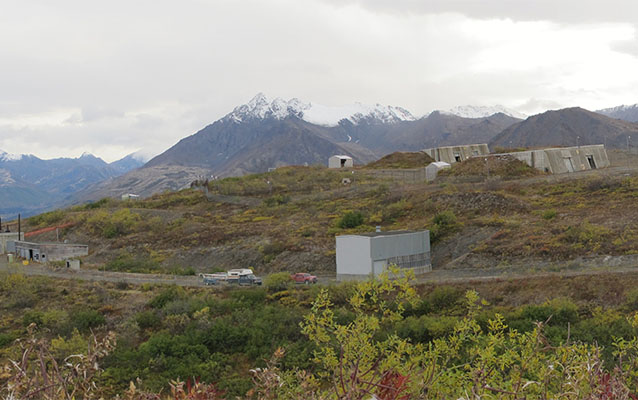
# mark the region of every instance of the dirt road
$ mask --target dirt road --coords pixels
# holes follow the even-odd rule
[[[435,270],[420,277],[417,281],[421,283],[449,283],[519,279],[545,277],[556,277],[585,276],[603,274],[638,274],[638,263],[633,257],[621,263],[598,266],[566,263],[561,267],[555,265],[548,268],[523,268],[501,267],[486,269],[461,269]],[[87,270],[74,271],[60,268],[53,269],[37,264],[31,264],[27,266],[13,264],[9,266],[5,257],[0,255],[0,272],[20,273],[27,275],[44,276],[65,279],[73,279],[89,281],[120,282],[136,285],[147,283],[158,284],[171,284],[189,287],[205,287],[198,276],[187,276],[152,274],[124,273],[107,271]],[[335,276],[319,276],[319,284],[330,284],[335,282]]]

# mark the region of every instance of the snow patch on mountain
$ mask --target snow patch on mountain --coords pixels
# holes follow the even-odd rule
[[[10,154],[0,150],[0,161],[18,161],[22,159],[24,155],[20,154],[18,155],[14,154]]]
[[[624,105],[598,110],[595,112],[605,114],[609,114],[617,112],[632,110],[638,110],[638,104],[635,104],[631,105]]]
[[[229,120],[238,123],[254,119],[264,119],[268,118],[281,119],[294,116],[313,124],[330,127],[338,125],[340,121],[347,120],[356,125],[364,120],[372,120],[384,123],[394,123],[402,121],[412,121],[416,118],[408,111],[402,108],[377,104],[373,106],[358,103],[342,106],[326,106],[314,103],[306,103],[295,98],[288,100],[276,98],[270,102],[264,94],[260,93],[246,104],[238,106],[231,113],[224,117],[224,120]]]
[[[446,111],[442,111],[443,114],[450,114],[465,118],[486,118],[498,113],[502,113],[515,118],[526,119],[527,115],[507,108],[501,105],[489,106],[477,106],[467,105],[465,106],[458,106]]]
[[[623,105],[615,107],[598,110],[596,112],[610,117],[627,121],[632,122],[638,122],[638,104],[631,105]]]

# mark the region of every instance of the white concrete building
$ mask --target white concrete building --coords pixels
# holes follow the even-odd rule
[[[426,180],[429,181],[433,181],[437,176],[439,171],[452,167],[449,163],[440,161],[430,163],[428,166],[425,167],[426,176]]]
[[[472,157],[480,156],[489,154],[490,152],[487,144],[469,144],[471,145],[450,146],[446,146],[434,148],[430,148],[421,150],[430,156],[436,161],[442,161],[451,164],[464,161]]]
[[[553,174],[567,173],[592,169],[607,168],[610,164],[604,145],[588,145],[560,148],[552,148],[491,155],[495,157],[506,155],[513,157],[527,164],[532,167],[545,172]]]
[[[353,166],[353,160],[351,157],[344,155],[335,155],[331,157],[330,156],[328,163],[328,167],[331,168],[352,168]]]
[[[389,232],[376,232],[353,235],[342,235],[336,237],[336,249],[337,281],[348,280],[366,279],[372,276],[377,276],[386,270],[389,264],[395,264],[401,269],[408,269],[413,270],[415,274],[431,271],[429,231],[393,231]]]

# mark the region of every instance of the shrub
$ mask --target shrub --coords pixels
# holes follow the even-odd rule
[[[97,201],[85,204],[84,208],[87,210],[95,209],[100,208],[106,205],[110,200],[109,198],[103,198]]]
[[[98,311],[92,310],[80,310],[72,313],[71,318],[71,325],[81,331],[86,331],[92,328],[102,325],[106,323],[105,318]]]
[[[452,308],[458,305],[463,298],[463,293],[462,291],[450,286],[439,286],[434,289],[427,297],[427,303],[429,303],[431,310],[435,312],[440,312],[440,311]]]
[[[153,311],[145,311],[138,313],[135,317],[135,321],[139,327],[141,330],[150,329],[160,326],[161,322],[161,318]]]
[[[457,230],[460,226],[454,213],[450,211],[443,211],[443,212],[436,214],[433,219],[433,224],[430,230],[431,241],[434,243],[438,241],[445,236]]]
[[[264,200],[264,204],[269,207],[277,206],[278,205],[287,204],[290,200],[290,196],[277,194],[277,195],[272,196]]]
[[[337,226],[342,229],[347,229],[354,228],[363,224],[364,220],[362,213],[358,212],[348,211],[350,212],[345,213],[342,217],[338,222]]]
[[[171,286],[165,289],[151,300],[148,304],[153,308],[162,308],[168,303],[181,298],[185,296],[185,291],[183,288],[176,286]]]
[[[542,217],[543,219],[550,220],[556,217],[557,213],[556,214],[556,210],[550,209],[552,210],[547,210],[543,212]]]
[[[625,298],[626,296],[625,305],[629,310],[634,311],[638,311],[638,289],[633,289],[626,293]]]
[[[43,317],[44,313],[40,311],[31,310],[24,313],[23,318],[23,325],[26,327],[30,325],[31,323],[35,323],[36,325],[41,326],[43,323]]]
[[[55,210],[38,215],[30,218],[29,222],[35,225],[46,226],[53,225],[60,222],[64,219],[65,215],[65,211],[61,210]]]
[[[0,333],[0,348],[4,347],[10,344],[15,341],[18,337],[19,336],[13,333]]]
[[[289,288],[292,284],[289,272],[279,272],[268,275],[265,279],[264,284],[268,291],[273,292],[277,292],[285,290]]]

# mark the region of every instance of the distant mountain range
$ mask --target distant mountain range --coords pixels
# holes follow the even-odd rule
[[[638,122],[638,103],[633,105],[624,105],[616,107],[599,110],[595,112],[608,116],[612,118],[624,120],[630,122]]]
[[[638,124],[608,117],[604,115],[576,107],[553,111],[548,111],[544,113],[532,116],[520,122],[509,127],[493,138],[490,142],[490,146],[519,147],[566,146],[571,146],[591,144],[605,144],[610,148],[626,148],[627,136],[633,136],[638,140]]]
[[[95,183],[120,175],[143,165],[143,160],[133,154],[109,164],[94,156],[86,153],[78,158],[60,158],[48,160],[43,160],[32,155],[12,155],[0,150],[0,216],[7,218],[13,218],[19,213],[30,215],[44,211],[62,202],[79,191]]]
[[[32,212],[45,209],[62,201],[68,204],[131,193],[147,196],[161,191],[181,189],[197,178],[235,176],[287,165],[326,164],[330,155],[343,154],[353,156],[356,165],[366,163],[396,151],[415,151],[430,147],[476,143],[488,143],[492,146],[515,147],[538,147],[606,143],[608,147],[625,148],[627,135],[635,135],[638,142],[638,105],[617,107],[593,112],[578,108],[550,111],[529,117],[501,106],[488,107],[464,106],[445,111],[435,111],[419,119],[405,109],[397,106],[355,104],[337,107],[295,100],[271,99],[259,94],[247,103],[236,107],[227,115],[184,139],[143,165],[137,156],[131,155],[110,164],[88,154],[76,159],[41,160],[32,156],[14,156],[0,152],[0,214],[10,214],[20,210]]]
[[[501,105],[491,106],[477,106],[467,105],[465,106],[458,106],[446,111],[440,111],[445,114],[450,114],[466,118],[483,118],[491,116],[498,113],[501,113],[514,118],[523,119],[527,118],[527,115],[507,108]]]

